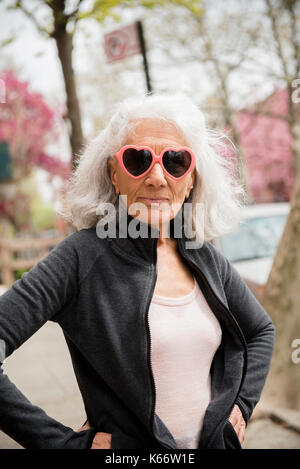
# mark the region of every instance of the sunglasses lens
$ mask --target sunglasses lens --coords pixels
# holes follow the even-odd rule
[[[192,158],[191,154],[187,151],[181,150],[183,151],[171,151],[169,150],[164,153],[162,160],[163,160],[163,164],[168,173],[175,177],[180,177],[184,175],[188,170],[191,166]]]
[[[152,162],[152,157],[151,153],[147,150],[138,150],[129,148],[124,151],[123,156],[123,163],[127,171],[134,176],[139,176],[145,172],[150,166]]]

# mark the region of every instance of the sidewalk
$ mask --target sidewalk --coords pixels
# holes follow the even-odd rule
[[[284,420],[282,420],[272,417],[266,417],[251,421],[248,426],[246,434],[246,438],[242,448],[246,449],[300,449],[300,433],[298,428],[300,421],[300,411],[291,411],[287,409],[283,409],[281,412]]]
[[[86,415],[73,370],[69,353],[64,337],[60,328],[57,324],[48,322],[6,360],[3,366],[4,373],[8,375],[11,380],[25,395],[32,403],[41,407],[47,414],[66,425],[76,430],[81,427],[86,419]],[[13,449],[22,447],[0,431],[0,449]]]

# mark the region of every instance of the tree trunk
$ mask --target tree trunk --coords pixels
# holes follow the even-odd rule
[[[67,110],[70,123],[70,142],[72,153],[72,169],[74,170],[77,165],[77,158],[82,148],[84,141],[81,123],[81,116],[79,103],[76,90],[75,76],[74,74],[72,62],[73,38],[72,34],[67,32],[66,25],[56,20],[53,35],[57,46],[59,59],[61,63],[65,85],[67,100]]]
[[[291,201],[291,209],[285,227],[262,298],[262,304],[273,320],[276,330],[276,337],[274,354],[272,359],[271,368],[263,393],[262,401],[269,406],[300,409],[300,364],[293,359],[293,352],[295,352],[295,339],[300,339],[300,316],[299,312],[300,298],[300,183],[300,171],[295,179],[294,191]]]
[[[232,132],[233,141],[237,147],[237,159],[239,174],[239,179],[245,192],[247,200],[245,202],[249,204],[253,202],[253,197],[248,166],[245,153],[241,144],[239,132],[238,132],[235,121],[234,116],[230,116],[230,125]]]

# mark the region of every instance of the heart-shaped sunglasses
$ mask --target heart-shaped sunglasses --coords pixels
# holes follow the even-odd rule
[[[196,160],[193,151],[187,147],[178,147],[180,148],[167,147],[157,156],[151,148],[146,146],[125,145],[116,154],[115,156],[124,171],[130,176],[135,179],[145,176],[152,168],[157,161],[160,164],[165,173],[174,180],[179,180],[185,176],[194,169]]]

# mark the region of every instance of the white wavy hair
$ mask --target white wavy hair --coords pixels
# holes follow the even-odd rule
[[[234,147],[230,141],[224,134],[207,128],[204,115],[192,101],[187,96],[180,94],[171,95],[156,94],[133,98],[128,98],[119,104],[106,127],[86,146],[78,157],[76,169],[70,179],[63,208],[57,212],[78,230],[95,226],[101,217],[96,209],[103,203],[113,203],[116,207],[117,199],[114,187],[110,179],[107,162],[126,142],[126,138],[133,130],[139,120],[145,118],[154,118],[165,120],[173,124],[180,130],[189,146],[193,149],[196,156],[195,179],[193,188],[187,201],[192,203],[192,225],[194,230],[198,231],[203,241],[209,241],[233,230],[241,220],[241,210],[245,203],[246,195],[236,176],[233,161],[224,156],[224,148],[228,148],[228,143]],[[201,220],[197,218],[197,212],[194,208],[198,202],[204,207],[204,219],[202,212]]]

